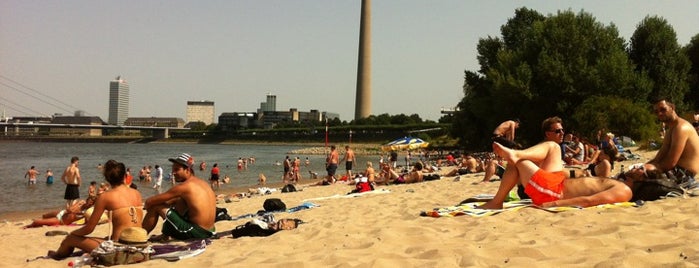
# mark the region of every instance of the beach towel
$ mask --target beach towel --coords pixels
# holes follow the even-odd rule
[[[377,190],[370,191],[359,193],[355,193],[343,195],[337,194],[331,196],[315,198],[307,199],[303,200],[304,202],[308,201],[323,200],[329,199],[346,198],[352,198],[359,197],[367,195],[379,194],[383,194],[390,193],[390,190],[386,189],[379,189]]]
[[[480,202],[462,203],[456,206],[441,208],[436,208],[431,211],[422,211],[419,216],[432,217],[452,217],[466,215],[474,217],[482,217],[495,215],[505,211],[513,211],[528,207],[536,208],[550,212],[555,213],[566,211],[588,209],[603,209],[623,207],[639,207],[643,205],[643,202],[623,202],[608,204],[603,204],[586,208],[575,206],[548,207],[546,208],[534,205],[530,199],[524,199],[522,200],[512,201],[503,203],[503,209],[492,210],[476,208],[476,207],[485,203],[486,202]]]
[[[310,202],[305,202],[300,205],[290,208],[289,208],[284,211],[274,211],[270,212],[261,210],[256,213],[250,213],[244,214],[234,217],[233,216],[230,220],[234,221],[236,220],[255,217],[262,216],[279,212],[283,212],[292,213],[299,211],[308,209],[321,206]]]

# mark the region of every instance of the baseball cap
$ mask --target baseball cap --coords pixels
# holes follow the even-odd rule
[[[194,164],[194,158],[190,155],[186,153],[183,153],[181,154],[175,158],[169,158],[168,160],[174,163],[176,163],[191,169]]]

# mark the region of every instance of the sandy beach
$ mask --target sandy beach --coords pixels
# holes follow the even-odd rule
[[[369,194],[350,198],[321,198],[347,194],[354,186],[338,185],[318,187],[305,187],[301,192],[287,193],[276,192],[269,195],[245,198],[229,203],[222,202],[217,206],[227,208],[231,217],[261,210],[265,198],[280,198],[290,207],[297,206],[309,199],[320,207],[295,212],[275,214],[276,218],[299,218],[306,222],[297,229],[280,232],[268,237],[221,238],[213,241],[202,255],[174,262],[154,259],[131,267],[219,267],[223,266],[258,267],[494,267],[504,266],[517,267],[534,265],[542,267],[562,266],[589,267],[696,267],[699,263],[699,224],[696,220],[699,198],[674,198],[650,202],[640,207],[622,207],[606,209],[591,208],[554,213],[535,208],[524,208],[484,217],[465,216],[432,218],[419,216],[421,211],[456,205],[462,200],[480,194],[494,194],[500,182],[472,185],[482,179],[483,173],[462,176],[456,182],[453,177],[444,177],[440,180],[415,184],[384,186],[377,187],[390,192]],[[22,229],[30,220],[31,214],[26,219],[6,220],[1,224],[0,235],[3,239],[0,250],[5,265],[28,267],[66,267],[69,260],[58,261],[42,259],[30,262],[25,261],[45,254],[50,249],[56,249],[64,236],[45,236],[46,231],[59,230],[72,231],[80,226],[65,226]],[[250,219],[243,219],[235,221],[221,221],[216,224],[218,232],[230,230]],[[109,225],[100,225],[93,233],[97,236],[107,236]],[[638,152],[644,158],[623,164],[647,161],[655,152]]]

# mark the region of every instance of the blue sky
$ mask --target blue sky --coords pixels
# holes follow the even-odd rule
[[[107,120],[109,81],[120,75],[128,81],[131,89],[130,117],[185,117],[187,100],[210,100],[215,102],[216,116],[224,112],[255,111],[268,93],[277,95],[277,109],[319,110],[339,113],[342,120],[353,120],[356,85],[360,1],[295,0],[197,1],[36,1],[4,0],[0,3],[0,107],[9,116],[71,114],[75,107]],[[525,6],[546,15],[562,10],[587,11],[605,25],[616,24],[622,38],[628,40],[639,22],[647,15],[657,15],[666,19],[676,31],[679,44],[686,45],[699,31],[699,4],[695,1],[461,1],[373,0],[372,8],[372,114],[418,114],[424,119],[438,120],[441,107],[454,107],[463,96],[462,89],[464,70],[478,70],[476,46],[480,37],[500,36],[500,27],[513,16],[516,8]]]

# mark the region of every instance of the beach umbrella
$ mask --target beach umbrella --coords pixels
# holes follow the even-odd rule
[[[390,142],[380,147],[384,151],[393,151],[406,150],[410,150],[427,147],[430,144],[419,138],[411,137],[403,137]]]

